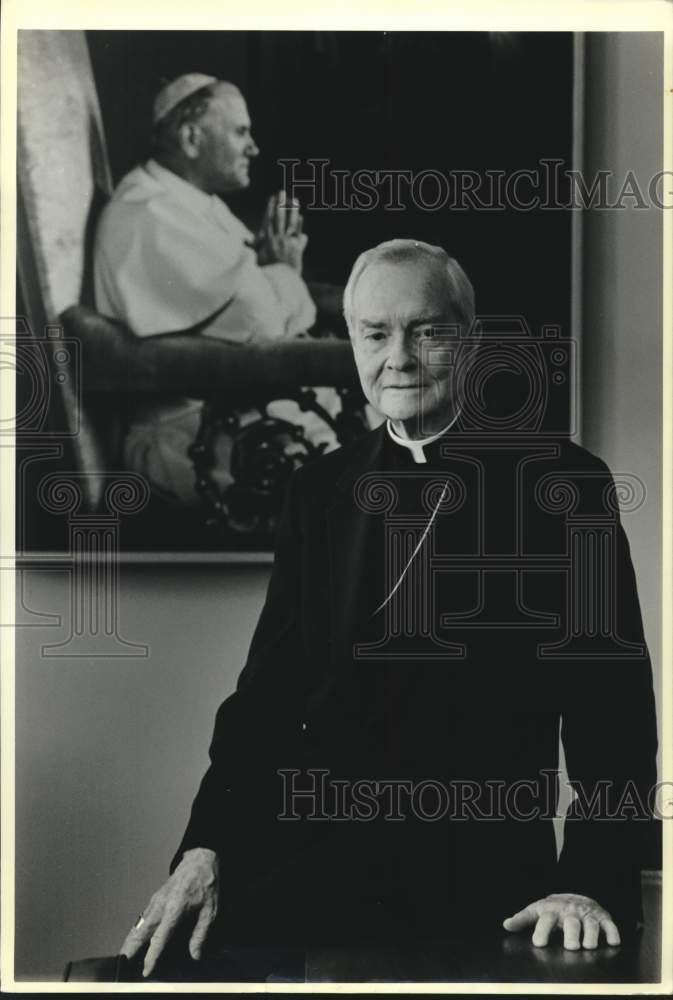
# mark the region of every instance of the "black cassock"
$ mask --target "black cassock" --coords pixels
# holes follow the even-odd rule
[[[400,933],[404,938],[499,927],[504,917],[550,892],[577,892],[598,900],[626,932],[640,918],[640,845],[650,790],[655,782],[656,727],[651,674],[631,561],[610,472],[601,460],[567,441],[537,437],[472,437],[450,432],[426,447],[427,464],[415,464],[409,451],[394,443],[384,427],[297,472],[288,491],[267,598],[236,691],[218,708],[210,764],[193,805],[188,828],[172,865],[188,847],[210,847],[221,855],[224,933],[273,942],[370,938]],[[570,779],[579,795],[565,820],[563,849],[558,862],[553,825],[560,731]],[[290,799],[288,793],[309,789],[317,794]]]

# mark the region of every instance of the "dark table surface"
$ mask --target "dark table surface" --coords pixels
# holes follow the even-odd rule
[[[419,947],[404,949],[327,949],[309,953],[306,958],[305,982],[418,982],[591,983],[657,983],[661,977],[661,891],[659,878],[645,875],[643,879],[643,897],[645,924],[641,931],[618,947],[603,946],[593,950],[568,951],[563,948],[560,934],[546,948],[536,948],[530,942],[530,932],[467,938],[457,941],[430,941]]]
[[[411,945],[326,947],[295,952],[252,949],[234,949],[221,955],[215,963],[189,961],[172,971],[165,966],[157,976],[158,981],[216,981],[342,983],[476,983],[658,983],[661,977],[661,888],[659,875],[643,876],[644,928],[617,947],[602,946],[594,950],[569,951],[563,948],[561,934],[554,936],[547,947],[537,949],[530,941],[532,930],[511,935],[505,931],[489,935],[417,942]]]
[[[216,960],[161,961],[150,982],[420,983],[659,983],[661,978],[661,886],[658,874],[643,877],[644,928],[617,947],[602,946],[594,950],[567,951],[563,947],[560,933],[544,948],[534,948],[529,938],[533,930],[516,934],[501,933],[456,939],[430,940],[406,946],[333,947],[295,951],[247,948],[237,948],[220,952]],[[113,980],[131,982],[142,981],[139,965],[116,957],[73,963],[69,972],[70,981]]]

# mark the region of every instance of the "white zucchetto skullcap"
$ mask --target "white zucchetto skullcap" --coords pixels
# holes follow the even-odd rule
[[[199,73],[187,73],[168,83],[160,90],[155,99],[153,109],[153,124],[156,124],[181,102],[199,90],[203,88],[218,82],[217,78]]]

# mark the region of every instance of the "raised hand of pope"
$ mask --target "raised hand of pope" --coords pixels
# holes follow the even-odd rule
[[[121,953],[130,959],[149,942],[144,961],[143,973],[145,977],[151,974],[159,957],[176,929],[189,918],[195,923],[189,944],[189,951],[192,958],[199,960],[209,930],[217,914],[219,870],[219,861],[214,851],[204,848],[196,848],[187,851],[171,876],[153,896],[137,923],[128,934],[121,948]]]
[[[303,233],[303,218],[299,209],[298,199],[288,199],[285,192],[281,191],[269,199],[262,225],[257,237],[256,245],[259,264],[285,263],[301,273],[304,251],[308,241],[307,235]]]
[[[503,926],[507,931],[514,932],[533,926],[532,944],[537,947],[545,947],[548,943],[551,932],[557,928],[563,930],[564,948],[571,950],[586,949],[596,949],[602,931],[608,945],[615,946],[620,944],[619,931],[610,914],[594,900],[584,895],[560,893],[551,895],[532,903],[512,916],[503,920]]]

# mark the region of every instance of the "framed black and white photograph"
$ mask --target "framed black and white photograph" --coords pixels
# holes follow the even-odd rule
[[[664,993],[671,988],[671,840],[670,373],[671,347],[673,11],[668,3],[555,4],[378,13],[368,9],[232,13],[203,0],[178,13],[145,1],[107,11],[12,0],[3,24],[3,246],[0,455],[3,461],[2,605],[4,748],[14,766],[3,774],[3,987],[143,989],[143,983],[258,988],[422,989],[599,991]]]
[[[576,49],[572,33],[284,31],[24,31],[18,35],[18,296],[25,319],[18,390],[30,461],[19,483],[22,551],[68,550],[68,514],[41,492],[57,489],[62,473],[81,495],[77,509],[119,515],[121,551],[147,553],[270,553],[287,482],[293,469],[366,433],[382,420],[364,397],[354,368],[342,306],[343,289],[358,248],[389,237],[414,236],[461,256],[479,289],[479,313],[492,316],[492,335],[570,338],[572,212],[557,209],[586,195],[566,174],[574,168],[573,74]],[[224,74],[244,97],[251,143],[240,152],[244,168],[202,199],[164,173],[166,133],[174,113]],[[282,193],[299,203],[306,245],[300,274],[256,245],[272,200]],[[567,359],[562,384],[548,381],[551,396],[533,417],[564,432],[569,425],[576,359]],[[123,474],[135,499],[120,513],[105,490]],[[497,376],[512,383],[511,410],[527,409],[520,371]],[[185,236],[195,212],[213,216],[196,243]],[[451,93],[450,122],[439,121],[437,104],[426,95]],[[33,437],[47,437],[55,448],[37,458]],[[178,200],[186,200],[166,222],[162,198]],[[543,72],[552,74],[554,85],[544,91],[535,84]]]

